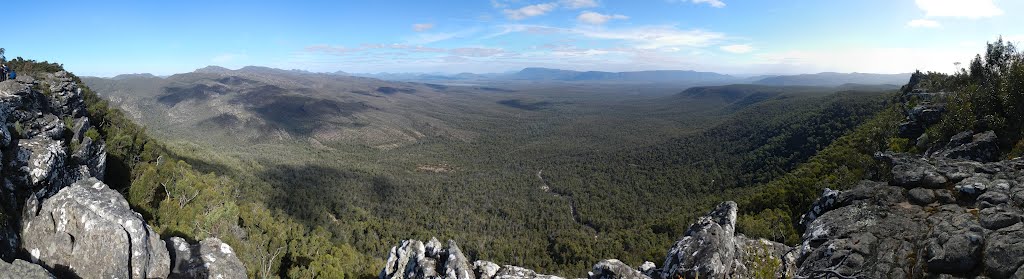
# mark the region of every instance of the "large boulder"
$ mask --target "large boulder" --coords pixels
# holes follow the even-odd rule
[[[792,248],[779,243],[760,239],[749,239],[734,232],[738,209],[735,202],[729,201],[720,204],[708,214],[699,218],[687,231],[682,239],[676,242],[668,252],[659,278],[745,278],[767,273],[779,277],[786,276],[796,268],[793,264],[796,257],[791,254]]]
[[[1024,278],[1024,223],[1018,223],[1013,226],[1007,227],[996,231],[991,234],[984,250],[985,256],[983,261],[985,268],[992,277],[997,278]]]
[[[128,203],[120,194],[94,178],[88,178],[75,183],[42,202],[38,209],[34,206],[27,206],[23,214],[21,235],[23,249],[29,253],[32,260],[62,276],[76,276],[90,278],[163,278],[168,276],[170,261],[167,250],[157,234],[146,224],[141,215],[131,210]]]
[[[616,259],[609,259],[607,260],[603,260],[594,265],[592,270],[588,274],[588,279],[651,279],[649,276],[636,269],[635,269]]]
[[[482,277],[479,279],[564,279],[564,278],[556,276],[540,274],[532,270],[526,268],[515,266],[505,265],[498,270],[493,277],[488,278]]]
[[[891,173],[892,177],[891,184],[909,189],[917,187],[936,189],[945,187],[949,180],[938,167],[934,165],[925,158],[913,155],[900,153],[881,153],[875,154],[875,158],[892,166]]]
[[[922,104],[916,106],[908,111],[907,116],[911,121],[919,122],[926,125],[930,125],[935,124],[941,121],[942,115],[945,110],[945,106],[941,105],[931,104]]]
[[[687,231],[682,239],[676,242],[669,251],[663,266],[663,278],[726,278],[731,272],[735,255],[736,243],[734,235],[738,208],[735,202],[728,201],[721,204],[708,214],[699,218]]]
[[[216,238],[208,238],[195,244],[191,244],[179,237],[173,237],[167,240],[167,247],[172,261],[170,274],[169,278],[221,278],[225,279],[236,278],[246,278],[247,274],[243,265],[229,245]]]
[[[946,146],[946,147],[937,151],[933,152],[932,157],[953,159],[970,160],[981,162],[990,162],[998,160],[999,154],[998,140],[994,131],[990,131],[974,134],[968,131],[954,136]]]
[[[0,260],[0,279],[50,279],[55,277],[42,267],[16,258],[11,264]]]
[[[801,216],[800,225],[805,226],[826,212],[834,208],[837,204],[837,200],[840,193],[841,192],[827,188],[824,189],[822,194],[812,205],[809,211]]]
[[[970,272],[980,261],[982,248],[984,244],[983,230],[979,223],[978,218],[967,210],[957,205],[942,205],[938,212],[928,217],[929,226],[931,230],[926,237],[925,260],[929,271],[937,273],[959,274]]]
[[[17,184],[25,184],[30,187],[32,191],[39,191],[38,197],[49,197],[72,182],[67,179],[65,169],[67,156],[63,142],[42,136],[38,136],[33,138],[19,141],[17,151],[11,164],[18,172],[18,176],[25,175],[24,177],[11,177],[19,180]]]
[[[928,228],[924,221],[925,212],[917,207],[908,204],[903,194],[903,189],[876,182],[862,182],[853,189],[842,192],[837,200],[837,206],[810,223],[803,234],[798,257],[799,269],[796,273],[799,277],[816,278],[835,278],[850,277],[877,278],[909,278],[919,274],[913,265],[916,261],[917,245]],[[895,206],[900,204],[908,206]]]

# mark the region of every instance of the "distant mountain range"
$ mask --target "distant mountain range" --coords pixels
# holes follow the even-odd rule
[[[785,86],[824,86],[833,87],[848,84],[871,85],[894,85],[905,84],[911,73],[895,74],[848,73],[825,72],[814,74],[786,75],[764,75],[749,77],[741,77],[711,72],[703,72],[684,70],[665,70],[624,72],[578,71],[547,68],[531,67],[516,72],[483,74],[466,73],[454,74],[430,73],[394,73],[360,74],[337,72],[335,74],[376,78],[385,80],[427,82],[491,81],[506,81],[510,82],[523,81],[585,82],[652,83],[665,83],[699,85],[750,84]]]

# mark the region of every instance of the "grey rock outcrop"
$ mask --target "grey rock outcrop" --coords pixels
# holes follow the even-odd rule
[[[663,278],[674,278],[678,277],[689,278],[703,277],[708,278],[724,278],[731,272],[736,243],[735,235],[735,225],[738,209],[735,202],[726,202],[719,205],[714,211],[698,219],[687,231],[682,240],[676,242],[670,250],[663,266]]]
[[[140,215],[130,209],[127,201],[118,193],[94,178],[78,181],[44,201],[38,211],[27,208],[22,226],[22,245],[30,254],[32,260],[57,272],[109,278],[162,278],[168,276],[170,261],[167,250],[157,234],[147,225]]]
[[[946,146],[929,152],[933,158],[939,158],[969,160],[981,162],[990,162],[998,160],[999,152],[998,142],[996,134],[992,131],[988,131],[980,133],[973,133],[967,131],[956,135],[949,141]]]
[[[940,157],[922,158],[914,155],[889,153],[878,157],[894,164],[892,170],[893,180],[888,183],[865,181],[853,189],[840,193],[838,206],[811,223],[803,235],[797,275],[811,277],[922,278],[969,277],[984,275],[993,278],[1020,278],[1024,273],[1017,273],[1024,260],[1019,260],[1024,247],[1020,210],[1023,199],[1015,200],[1016,196],[1024,198],[1021,182],[1024,160],[1018,159],[989,163],[980,163],[971,159]],[[920,179],[899,179],[899,177],[922,177],[918,175],[904,175],[908,172],[923,173],[915,170],[938,170],[936,174],[949,181],[938,190],[924,189]]]
[[[170,274],[168,278],[221,278],[225,279],[236,278],[246,278],[245,268],[230,246],[215,238],[209,238],[192,245],[180,237],[173,237],[167,240],[167,247],[172,261]]]
[[[939,122],[945,110],[945,105],[941,103],[934,103],[933,97],[928,99],[913,107],[904,109],[905,120],[897,126],[897,136],[916,141],[924,134],[927,127]]]
[[[50,279],[55,277],[42,267],[16,258],[11,264],[0,260],[0,279]]]
[[[557,276],[539,274],[532,270],[525,268],[516,266],[506,265],[503,266],[496,272],[494,276],[489,278],[485,277],[481,277],[480,279],[565,279]]]
[[[477,279],[474,267],[461,251],[454,241],[449,241],[446,249],[435,237],[425,244],[416,240],[405,240],[399,245],[391,249],[385,267],[380,274],[380,278],[398,279],[409,278],[435,278],[458,279]],[[501,274],[502,268],[494,272],[496,277]]]
[[[603,260],[594,265],[592,271],[588,273],[588,279],[648,279],[652,278],[639,270],[635,269],[616,259],[609,259],[607,260]]]
[[[35,78],[22,74],[17,80],[0,82],[0,156],[0,173],[0,260],[0,278],[51,278],[50,274],[72,278],[167,278],[170,274],[171,262],[166,243],[148,226],[141,215],[131,210],[125,198],[102,182],[107,165],[104,139],[86,133],[91,127],[82,91],[67,72],[60,72]],[[181,261],[194,265],[184,278],[245,278],[244,268],[229,246],[216,239],[208,239],[189,247],[189,256]]]

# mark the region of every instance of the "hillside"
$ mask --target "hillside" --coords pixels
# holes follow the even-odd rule
[[[142,122],[161,127],[158,131],[179,131],[199,129],[203,136],[198,138],[214,141],[241,140],[252,143],[307,141],[324,143],[346,142],[379,147],[400,146],[416,143],[420,138],[441,135],[453,138],[471,138],[472,134],[452,127],[424,112],[439,99],[445,98],[436,87],[420,84],[385,82],[373,79],[322,74],[318,75],[265,68],[249,67],[234,71],[221,68],[208,67],[194,72],[162,78],[150,76],[121,76],[111,79],[88,78],[84,80],[117,104],[127,113]]]

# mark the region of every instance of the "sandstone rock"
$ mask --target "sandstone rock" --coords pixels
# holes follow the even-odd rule
[[[91,127],[89,121],[87,117],[81,117],[74,120],[71,132],[72,132],[72,141],[74,142],[81,143],[83,139],[87,130]]]
[[[984,175],[975,175],[956,184],[955,189],[961,194],[970,197],[976,197],[980,195],[988,189],[988,185],[992,182]]]
[[[982,209],[980,212],[980,225],[985,228],[991,230],[996,230],[1010,226],[1019,223],[1021,220],[1021,214],[1016,210],[1001,206],[999,207],[993,207]]]
[[[502,267],[492,262],[479,260],[474,262],[473,267],[474,265],[474,271],[477,278],[484,279],[490,279],[494,277],[500,269]]]
[[[42,267],[16,258],[11,264],[0,260],[0,279],[45,279],[56,278]]]
[[[930,125],[938,123],[941,119],[942,115],[945,110],[945,107],[941,105],[925,104],[916,106],[908,112],[908,117],[913,121],[921,123],[925,125]]]
[[[840,192],[826,188],[820,197],[812,205],[810,210],[801,216],[800,225],[805,226],[829,210],[833,209],[837,204],[837,199],[840,193]]]
[[[493,279],[565,279],[557,276],[538,274],[532,270],[516,266],[505,265],[496,273]]]
[[[953,192],[945,189],[938,189],[940,190],[935,190],[936,198],[938,202],[945,204],[949,204],[956,203],[956,199],[954,195],[953,196]]]
[[[735,254],[736,244],[734,236],[737,213],[737,204],[730,201],[721,204],[708,214],[699,218],[687,231],[682,239],[675,243],[669,251],[663,266],[663,278],[726,278],[731,272]]]
[[[977,199],[979,208],[983,209],[997,206],[1007,204],[1010,200],[1009,196],[1003,192],[995,191],[992,191],[981,194]]]
[[[982,162],[990,162],[998,159],[999,150],[997,137],[993,131],[987,131],[985,132],[971,135],[967,132],[961,133],[953,137],[944,149],[940,150],[933,155],[933,157],[956,159],[972,160]]]
[[[167,250],[157,234],[147,225],[139,214],[132,211],[127,202],[121,195],[98,180],[90,178],[76,182],[43,202],[38,212],[27,210],[23,215],[22,228],[23,248],[30,253],[32,260],[59,274],[74,274],[81,277],[126,278],[159,278],[168,276],[170,262]]]
[[[918,137],[924,133],[926,128],[922,123],[914,121],[906,121],[899,124],[897,128],[897,136],[901,138],[913,139]]]
[[[907,194],[908,200],[916,204],[923,205],[931,204],[936,201],[935,191],[929,189],[917,188],[909,190]]]
[[[594,265],[592,271],[588,273],[588,279],[650,279],[650,277],[616,259],[609,259],[607,260],[603,260]]]
[[[105,145],[102,141],[96,142],[86,136],[78,146],[78,149],[74,151],[71,157],[77,164],[84,166],[87,171],[88,172],[79,174],[82,177],[94,177],[100,180],[104,179],[107,161],[106,162],[107,155],[105,149]]]
[[[431,239],[426,245],[416,240],[405,240],[391,249],[386,265],[380,274],[380,279],[425,278],[470,279],[475,279],[477,274],[481,273],[488,274],[493,270],[492,266],[486,266],[486,262],[478,262],[471,266],[468,260],[454,241],[449,241],[447,249],[443,247],[437,239]],[[500,271],[494,271],[496,277]]]
[[[984,251],[985,254],[984,261],[985,270],[994,278],[1022,278],[1021,268],[1024,263],[1024,224],[1018,222],[1018,224],[995,231],[990,237],[986,244]]]
[[[190,244],[180,237],[173,237],[167,240],[167,246],[172,262],[169,278],[246,278],[247,274],[242,263],[237,257],[231,247],[216,238],[208,238],[196,244]]]
[[[900,186],[907,188],[922,187],[936,189],[944,187],[948,181],[938,168],[922,158],[911,155],[903,154],[883,153],[885,154],[876,154],[876,158],[888,162],[892,167],[891,173],[893,178],[892,181],[893,185]]]
[[[956,205],[945,205],[940,208],[940,212],[928,217],[928,221],[932,229],[927,236],[927,242],[925,258],[927,262],[928,270],[932,272],[957,274],[958,273],[965,273],[973,269],[979,261],[984,243],[983,231],[976,217],[963,208]]]
[[[905,202],[900,188],[874,182],[862,182],[853,189],[843,192],[838,199],[840,206],[827,212],[809,225],[804,233],[797,260],[798,268],[796,275],[801,277],[818,278],[826,278],[857,275],[866,278],[905,278],[920,274],[913,268],[917,251],[915,244],[926,231],[927,227],[924,221],[925,212],[919,208],[895,206]]]
[[[20,141],[12,166],[22,174],[27,176],[24,182],[18,182],[17,184],[28,184],[33,191],[40,191],[37,195],[42,198],[51,196],[74,181],[67,176],[65,170],[67,156],[65,150],[63,142],[54,140],[47,137],[39,136],[34,138]]]
[[[653,278],[658,271],[655,263],[648,261],[646,261],[638,267],[638,270],[645,275]]]

